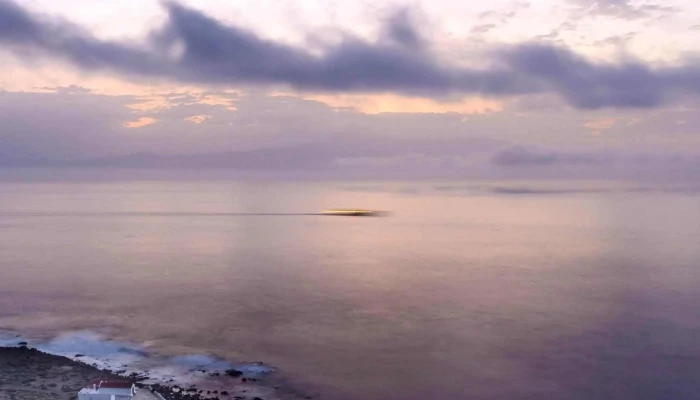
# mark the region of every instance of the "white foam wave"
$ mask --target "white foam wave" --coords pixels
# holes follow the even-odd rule
[[[226,378],[226,370],[235,369],[242,372],[242,377],[258,378],[272,371],[271,368],[261,363],[233,363],[211,355],[201,354],[193,354],[181,356],[166,356],[147,351],[146,346],[134,343],[111,340],[97,333],[89,331],[65,332],[49,340],[42,340],[23,336],[8,332],[0,332],[0,346],[18,346],[25,341],[30,346],[47,353],[64,356],[74,360],[86,363],[102,369],[106,369],[126,375],[135,374],[148,376],[144,383],[177,384],[183,386],[196,385],[203,389],[221,389]]]

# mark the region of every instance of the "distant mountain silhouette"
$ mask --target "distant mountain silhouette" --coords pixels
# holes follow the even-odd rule
[[[234,151],[210,153],[165,155],[145,152],[119,156],[97,158],[68,162],[72,166],[103,167],[144,168],[218,168],[241,169],[271,170],[292,168],[297,169],[307,169],[327,166],[332,160],[332,156],[322,154],[312,148],[292,147],[280,148],[259,149],[246,151]]]
[[[20,145],[5,141],[0,141],[0,167],[12,167],[35,166],[51,166],[56,165],[56,163],[42,155],[35,152]]]
[[[505,142],[490,139],[476,138],[461,138],[448,141],[426,141],[417,146],[415,142],[396,139],[368,140],[359,137],[342,143],[320,143],[239,151],[229,151],[193,154],[159,154],[151,152],[143,152],[121,155],[71,160],[59,160],[47,159],[27,151],[16,149],[6,149],[0,153],[0,167],[78,167],[103,168],[214,168],[256,170],[304,170],[329,168],[335,159],[346,157],[383,157],[417,153],[428,155],[464,155],[473,153],[494,151],[503,147]]]

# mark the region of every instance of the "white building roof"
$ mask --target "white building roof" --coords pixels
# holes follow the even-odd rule
[[[125,397],[123,396],[132,397],[135,392],[135,386],[133,383],[125,382],[96,380],[87,387],[80,390],[78,394],[81,395],[101,395],[112,396],[114,400],[114,396]]]
[[[99,388],[95,389],[91,388],[84,388],[80,390],[79,394],[100,394],[107,395],[128,396],[132,396],[132,390],[129,388]]]

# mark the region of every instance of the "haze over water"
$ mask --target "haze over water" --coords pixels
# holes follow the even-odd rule
[[[30,180],[17,171],[4,174],[0,188],[0,327],[24,333],[52,335],[67,331],[93,330],[167,354],[215,354],[232,360],[261,361],[278,368],[295,383],[326,399],[403,399],[436,398],[501,399],[683,399],[695,397],[700,389],[697,375],[700,364],[700,272],[700,193],[693,187],[601,182],[562,183],[524,182],[289,182],[173,179],[96,181],[75,175],[72,179]],[[387,218],[353,218],[299,215],[253,215],[271,213],[308,213],[334,207],[391,210]]]

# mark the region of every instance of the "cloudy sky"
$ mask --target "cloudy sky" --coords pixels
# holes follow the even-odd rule
[[[194,166],[213,158],[223,165],[237,157],[236,167],[424,170],[429,169],[538,168],[659,169],[672,173],[696,170],[700,163],[700,4],[695,0],[550,0],[469,2],[442,0],[363,1],[207,0],[101,2],[90,0],[0,0],[0,157],[8,166],[19,160],[71,160],[118,157],[125,163],[141,160],[134,153],[153,153],[161,157],[178,155],[180,162]]]

